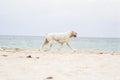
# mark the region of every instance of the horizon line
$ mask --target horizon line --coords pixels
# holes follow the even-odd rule
[[[99,36],[101,37],[95,36],[79,36],[76,38],[120,38],[120,37],[108,37],[110,36],[106,37],[101,36],[103,37]],[[46,37],[43,35],[7,35],[9,34],[5,35],[1,35],[0,33],[0,36],[22,36],[31,37],[29,36],[36,37]]]

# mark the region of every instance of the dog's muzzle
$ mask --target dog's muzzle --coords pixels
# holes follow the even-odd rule
[[[74,37],[77,37],[77,35],[74,35]]]

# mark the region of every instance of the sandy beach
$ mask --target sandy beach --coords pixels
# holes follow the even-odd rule
[[[0,48],[0,80],[120,80],[120,51],[109,51],[91,50],[74,50],[76,51],[69,50],[65,50],[57,51],[59,50],[43,51],[39,51],[36,49],[28,49],[10,48]]]

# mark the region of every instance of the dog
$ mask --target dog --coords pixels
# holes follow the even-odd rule
[[[53,42],[54,40],[58,42],[58,44],[59,42],[61,46],[59,50],[61,50],[61,48],[62,48],[64,43],[66,43],[67,47],[68,46],[71,50],[72,48],[69,43],[69,39],[73,37],[77,37],[77,33],[74,31],[68,31],[70,32],[58,33],[46,33],[45,39],[42,45],[42,49],[45,48],[43,47],[49,43],[50,45],[50,50],[52,48]]]

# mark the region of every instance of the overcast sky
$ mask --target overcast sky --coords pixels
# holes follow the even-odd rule
[[[67,31],[74,30],[77,32],[80,37],[120,37],[120,0],[0,0],[0,35],[26,35],[39,36],[43,35],[47,32],[63,32]]]

